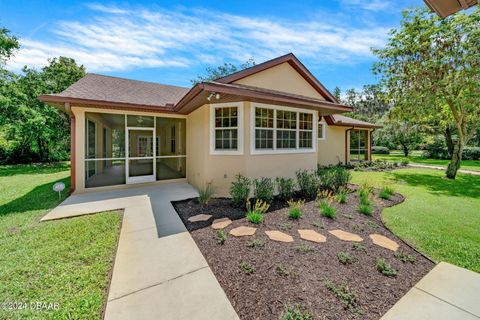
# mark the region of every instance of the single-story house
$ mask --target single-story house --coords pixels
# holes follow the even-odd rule
[[[138,183],[157,183],[181,178],[198,188],[210,183],[219,195],[226,195],[236,174],[252,177],[293,177],[298,169],[316,169],[317,164],[326,165],[371,159],[371,133],[375,125],[340,115],[353,109],[339,103],[336,99],[293,54],[288,54],[221,78],[196,84],[191,88],[180,87],[93,74],[88,74],[61,93],[39,96],[40,100],[59,107],[69,115],[71,120],[71,189],[77,193],[95,190],[119,188]]]

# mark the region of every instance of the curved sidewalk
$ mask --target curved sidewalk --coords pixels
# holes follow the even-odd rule
[[[448,168],[440,166],[428,165],[419,164],[411,163],[413,164],[408,164],[408,166],[416,168],[423,168],[439,170],[445,170]],[[475,175],[479,175],[480,177],[480,171],[476,171],[460,169],[457,171],[460,173]]]
[[[239,319],[233,308],[201,253],[172,206],[171,201],[195,197],[198,192],[185,181],[145,187],[135,187],[115,191],[88,193],[71,196],[45,216],[42,221],[66,218],[110,210],[123,209],[123,220],[107,302],[104,319],[167,319],[172,320],[189,319],[208,320]]]

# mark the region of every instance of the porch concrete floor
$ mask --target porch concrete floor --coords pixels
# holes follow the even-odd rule
[[[447,263],[441,262],[436,266],[397,302],[381,319],[384,320],[428,320],[433,319],[437,320],[458,319],[480,319],[480,274]]]
[[[71,217],[118,209],[124,209],[124,215],[106,307],[105,319],[197,319],[201,320],[239,319],[233,308],[201,253],[172,206],[171,201],[194,197],[198,194],[195,189],[185,182],[177,182],[145,187],[136,187],[113,191],[80,194],[71,196],[45,216],[42,221]]]

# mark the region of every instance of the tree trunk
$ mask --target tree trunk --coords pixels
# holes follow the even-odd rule
[[[457,172],[460,167],[461,160],[462,158],[463,147],[463,143],[460,138],[458,140],[453,142],[453,147],[451,160],[448,166],[446,173],[446,177],[450,179],[455,179]]]
[[[407,145],[406,144],[402,144],[403,152],[405,157],[408,157],[409,155],[409,150]]]
[[[447,147],[448,156],[451,158],[453,153],[454,143],[452,137],[452,128],[451,130],[450,126],[447,126],[445,130],[444,135]]]
[[[40,137],[37,137],[37,142],[38,152],[39,162],[42,162],[44,157],[43,149],[43,145],[42,141]]]

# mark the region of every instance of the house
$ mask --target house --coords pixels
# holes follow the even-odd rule
[[[188,88],[124,79],[94,74],[88,74],[61,93],[39,96],[40,100],[59,107],[69,115],[71,120],[71,187],[76,192],[119,188],[138,183],[155,183],[182,178],[198,188],[211,183],[219,195],[227,195],[231,183],[237,173],[250,177],[293,177],[298,169],[315,169],[317,164],[324,165],[369,160],[371,156],[371,132],[377,126],[340,115],[353,109],[338,103],[336,99],[307,69],[293,54],[288,54],[216,80],[203,82]]]
[[[480,0],[424,0],[424,1],[430,9],[438,14],[442,18],[449,16],[461,10],[465,10],[476,5],[480,3]]]

